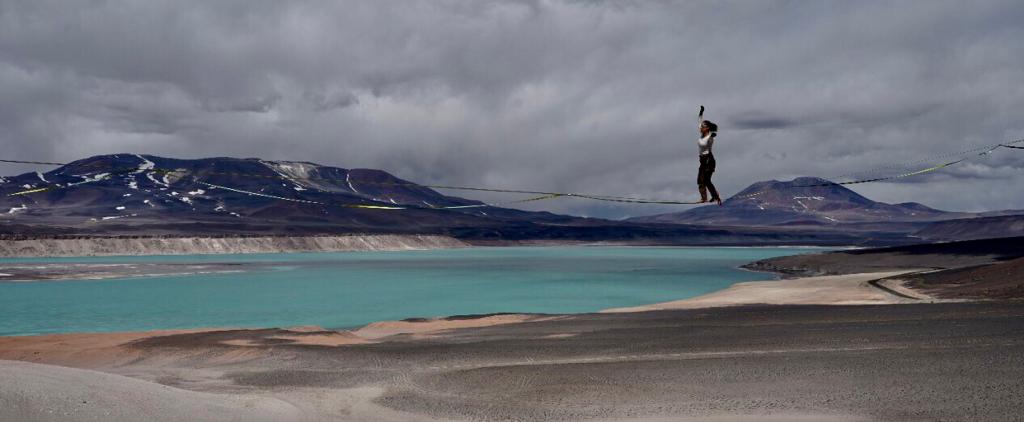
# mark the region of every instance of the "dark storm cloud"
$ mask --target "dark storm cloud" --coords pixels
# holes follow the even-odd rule
[[[215,98],[204,102],[203,107],[204,110],[215,112],[242,112],[265,113],[271,111],[273,107],[280,102],[281,96],[277,94],[273,94],[265,97],[251,98],[238,98],[227,101],[219,101]]]
[[[400,2],[171,1],[82,3],[0,0],[0,148],[11,158],[70,160],[101,153],[134,152],[189,157],[230,155],[313,161],[337,166],[381,168],[418,182],[692,199],[694,195],[696,105],[708,106],[708,118],[720,123],[717,184],[728,193],[759,180],[807,175],[832,177],[1024,136],[1019,111],[1024,105],[1023,3],[1012,1],[957,2],[953,1],[857,2],[714,2],[413,0]],[[857,187],[874,198],[894,202],[916,201],[952,209],[1024,208],[1020,152],[1006,150],[958,168],[909,181]],[[667,209],[565,200],[532,205],[556,211],[605,216],[638,215]],[[0,173],[8,174],[36,168],[8,165]]]
[[[351,93],[335,93],[328,95],[318,92],[307,92],[302,95],[306,105],[310,110],[322,112],[345,108],[359,104],[358,97]]]
[[[782,129],[794,126],[798,124],[796,120],[773,116],[762,113],[749,113],[751,114],[732,117],[729,122],[732,127],[739,129],[750,129],[754,130],[763,129]]]

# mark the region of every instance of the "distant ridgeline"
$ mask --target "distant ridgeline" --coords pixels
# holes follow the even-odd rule
[[[55,227],[90,228],[144,225],[153,229],[149,234],[175,233],[185,224],[201,224],[201,234],[261,232],[260,226],[274,234],[290,234],[367,232],[422,233],[445,227],[502,225],[507,220],[567,222],[574,219],[547,213],[535,213],[499,208],[452,210],[432,210],[428,206],[455,206],[480,204],[476,201],[445,195],[397,178],[383,171],[368,169],[345,169],[298,162],[275,162],[256,159],[217,158],[189,160],[172,159],[146,155],[118,154],[83,159],[44,173],[29,173],[5,178],[0,186],[0,218],[11,224],[46,225]],[[422,204],[424,208],[398,212],[386,212],[344,207],[351,204]],[[197,181],[229,187],[236,190],[212,188]],[[254,192],[260,195],[242,193],[234,190]],[[174,171],[154,172],[154,168]]]
[[[889,244],[915,241],[905,236],[937,221],[1010,214],[1015,212],[978,214],[945,212],[914,203],[890,204],[874,202],[842,186],[818,178],[799,178],[789,182],[757,182],[726,201],[723,207],[705,206],[666,214],[616,221],[517,210],[447,195],[379,170],[338,168],[309,163],[230,158],[184,160],[132,154],[93,156],[47,171],[0,178],[0,234],[34,237],[77,236],[299,236],[349,234],[440,234],[478,242],[561,241],[615,241],[648,244]]]
[[[788,182],[766,181],[753,184],[725,202],[723,207],[703,207],[677,212],[634,218],[629,221],[726,226],[736,225],[783,226],[822,226],[888,224],[907,225],[911,223],[923,224],[946,220],[1018,213],[1013,211],[1004,211],[989,213],[967,213],[942,211],[914,202],[891,204],[873,201],[843,186],[830,184],[826,179],[803,177]]]

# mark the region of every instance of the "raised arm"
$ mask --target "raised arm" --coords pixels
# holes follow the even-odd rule
[[[700,133],[700,129],[702,125],[704,120],[703,118],[704,110],[704,106],[700,105],[699,109],[698,120],[698,133]]]

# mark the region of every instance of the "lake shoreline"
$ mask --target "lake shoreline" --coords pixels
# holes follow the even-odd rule
[[[900,275],[915,274],[919,270],[909,270],[851,274],[739,282],[722,289],[694,297],[635,306],[610,308],[601,310],[595,313],[628,313],[666,310],[695,309],[751,305],[827,305],[841,306],[858,305],[893,305],[913,303],[937,303],[947,301],[902,286]],[[503,312],[499,313],[424,317],[409,317],[404,319],[377,321],[353,328],[312,326],[316,331],[352,335],[370,343],[390,336],[407,335],[424,337],[437,332],[447,330],[540,321],[576,314],[546,314]],[[219,327],[197,328],[166,328],[145,331],[77,332],[0,336],[0,339],[29,338],[62,340],[62,336],[94,336],[101,342],[106,342],[105,336],[118,337],[129,336],[138,339],[165,335],[169,332],[211,332],[273,329],[289,331],[295,329],[308,330],[310,326],[292,327]],[[890,293],[889,288],[908,293],[902,296]],[[885,288],[874,286],[869,282],[881,282]]]
[[[409,238],[398,236],[403,242],[387,244],[388,238],[378,238],[375,247],[359,247],[356,242],[367,242],[367,238],[346,239],[343,244],[351,248],[319,249],[294,247],[290,250],[274,250],[266,245],[258,245],[271,238],[251,238],[257,245],[249,249],[226,248],[207,253],[193,253],[182,250],[177,253],[154,253],[146,248],[140,248],[133,254],[56,255],[46,257],[28,256],[0,256],[0,283],[25,283],[43,281],[95,280],[165,276],[180,276],[215,273],[234,273],[260,267],[259,263],[208,262],[200,263],[106,263],[70,262],[41,264],[36,260],[48,258],[81,259],[102,258],[116,258],[175,257],[194,255],[206,257],[286,253],[375,252],[429,251],[449,249],[541,247],[545,248],[578,247],[676,248],[681,249],[774,249],[799,251],[808,250],[853,250],[857,247],[827,247],[808,245],[770,246],[682,246],[597,242],[526,243],[522,244],[486,245],[451,243],[442,237],[415,237]],[[767,274],[772,274],[775,279],[785,275],[766,269],[752,268],[749,263],[734,267],[739,271]],[[177,241],[195,241],[191,238],[171,238]],[[326,238],[328,244],[338,239]],[[114,250],[109,247],[103,250]]]
[[[898,276],[920,272],[913,269],[895,271],[807,277],[792,279],[780,278],[780,274],[739,266],[738,270],[775,275],[773,279],[735,283],[725,288],[694,297],[635,306],[603,309],[596,313],[624,313],[752,305],[865,305],[878,304],[935,303],[944,301],[920,292],[911,294],[913,299],[890,293],[889,288],[907,292],[913,291],[902,285]],[[446,330],[540,321],[574,314],[543,314],[505,312],[489,314],[456,315],[429,317],[409,317],[405,319],[377,321],[362,326],[350,328],[341,327],[333,328],[313,327],[318,331],[353,335],[369,342],[390,336],[401,335],[428,336],[432,333]],[[102,342],[106,341],[105,336],[121,337],[131,336],[137,339],[159,336],[175,331],[204,332],[275,329],[288,331],[296,327],[211,327],[207,328],[167,328],[144,331],[78,332],[5,336],[0,338],[48,338],[59,339],[63,336],[94,336]],[[874,286],[868,282],[883,282],[885,287]]]
[[[463,238],[441,234],[371,234],[354,233],[331,235],[234,235],[212,236],[184,235],[161,235],[155,236],[135,235],[88,236],[66,235],[50,236],[0,235],[0,258],[99,257],[205,255],[273,253],[432,250],[477,247],[539,247],[588,246],[722,248],[782,248],[805,249],[810,248],[855,249],[863,246],[831,242],[783,241],[744,242],[740,241],[677,240],[669,241],[654,239],[612,240],[531,239],[521,240],[487,240]]]
[[[739,264],[766,257],[808,252],[804,249],[635,247],[571,247],[465,248],[436,251],[268,254],[261,255],[99,258],[13,259],[0,261],[0,307],[7,306],[9,319],[0,322],[0,333],[6,336],[93,332],[136,332],[149,330],[206,327],[285,327],[310,324],[330,328],[355,329],[371,323],[414,317],[438,318],[446,315],[515,312],[560,314],[594,312],[609,308],[640,305],[696,296],[724,289],[737,282],[772,279],[771,275],[743,270]],[[416,293],[418,300],[400,306],[407,294],[397,294],[395,289]],[[103,304],[110,299],[124,305],[113,309]],[[544,285],[547,293],[538,297],[532,289]],[[438,280],[437,289],[416,280]],[[154,318],[153,308],[167,315]],[[101,319],[89,318],[95,312],[101,312]],[[267,309],[277,309],[279,314],[269,314]],[[367,287],[366,280],[379,281]]]
[[[353,234],[348,235],[300,236],[236,236],[208,237],[194,236],[172,237],[122,236],[100,237],[80,237],[12,238],[0,240],[0,258],[80,257],[153,256],[182,255],[312,252],[389,251],[446,249],[470,247],[472,245],[449,236],[385,234],[371,235]]]

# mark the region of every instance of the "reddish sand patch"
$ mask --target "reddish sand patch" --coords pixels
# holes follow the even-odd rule
[[[266,340],[287,340],[289,345],[336,346],[341,346],[370,343],[370,341],[347,331],[334,331],[315,326],[293,327],[283,330],[287,334],[279,334],[266,337],[249,339],[236,339],[221,341],[220,344],[247,347],[266,347]]]
[[[44,362],[50,364],[87,368],[128,363],[142,357],[142,352],[125,346],[131,342],[153,337],[212,331],[208,329],[195,329],[191,330],[166,330],[142,332],[108,333],[81,333],[32,336],[0,337],[0,359],[33,362]]]
[[[385,321],[372,323],[353,332],[357,336],[367,339],[375,339],[402,334],[409,334],[417,337],[428,336],[433,333],[454,329],[484,327],[507,324],[549,320],[559,317],[555,317],[521,314],[502,314],[469,318],[440,318],[420,320],[394,321]]]
[[[803,278],[773,281],[761,281],[738,283],[726,289],[694,298],[634,307],[609,309],[600,312],[637,312],[674,309],[689,309],[756,304],[799,305],[815,304],[825,305],[895,304],[912,302],[916,300],[899,297],[869,285],[869,281],[902,275],[911,270],[894,272],[854,274]]]

